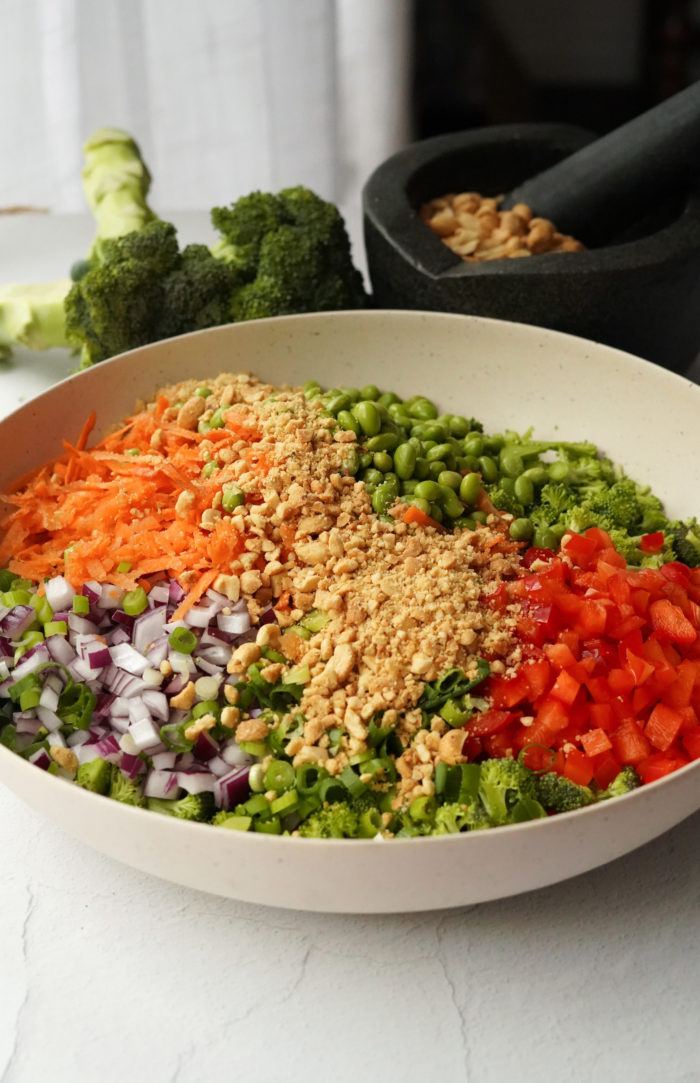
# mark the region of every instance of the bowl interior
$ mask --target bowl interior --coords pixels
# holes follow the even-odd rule
[[[435,399],[441,409],[474,415],[490,430],[534,428],[536,435],[592,440],[635,476],[652,484],[674,514],[689,516],[700,506],[700,457],[687,454],[695,446],[700,388],[658,367],[610,348],[540,328],[440,313],[374,311],[290,317],[220,328],[161,343],[119,357],[69,379],[30,402],[0,424],[0,486],[61,450],[61,438],[74,438],[91,409],[97,409],[99,436],[161,385],[189,377],[204,379],[223,371],[248,371],[277,383],[298,383],[315,378],[324,386],[375,383],[405,396],[421,392]],[[621,799],[548,820],[462,836],[377,843],[373,841],[322,841],[241,835],[142,812],[86,792],[50,776],[0,746],[0,779],[47,817],[102,852],[157,875],[226,896],[279,906],[346,912],[385,912],[462,905],[528,890],[586,871],[655,837],[698,808],[698,764]]]

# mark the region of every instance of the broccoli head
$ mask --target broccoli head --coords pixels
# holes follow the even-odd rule
[[[516,760],[506,758],[485,760],[480,766],[479,785],[479,798],[494,827],[511,822],[512,811],[519,802],[527,797],[537,799],[535,774]]]
[[[108,796],[114,800],[133,806],[144,807],[145,801],[142,791],[141,785],[138,780],[127,778],[117,765],[112,765]]]
[[[222,234],[222,240],[211,249],[216,257],[230,264],[239,284],[233,295],[231,319],[244,320],[294,313],[365,307],[366,298],[361,275],[352,263],[349,240],[342,217],[337,208],[302,185],[273,194],[257,192],[240,199],[229,208],[213,208],[212,223]]]
[[[560,775],[555,772],[547,772],[536,777],[535,790],[535,796],[544,809],[554,812],[563,812],[570,811],[584,807],[592,803],[596,797],[590,787],[577,785],[565,776]]]
[[[204,246],[192,245],[180,252],[174,225],[160,221],[155,221],[126,236],[105,241],[102,247],[102,260],[92,266],[72,287],[66,299],[66,328],[69,341],[80,348],[83,367],[136,347],[178,334],[227,321],[233,278],[227,266],[214,259]]]
[[[181,819],[202,822],[206,822],[212,819],[216,810],[214,797],[211,792],[203,792],[195,794],[188,794],[177,800],[171,800],[159,798],[148,798],[145,805],[149,810]]]
[[[81,765],[78,769],[75,781],[77,785],[93,792],[105,795],[109,792],[112,780],[112,765],[104,759],[98,757]]]
[[[600,796],[601,799],[621,796],[641,786],[641,780],[634,767],[626,765],[613,780],[608,787]]]
[[[333,802],[325,805],[315,811],[299,825],[298,830],[301,836],[309,838],[357,838],[359,831],[359,818],[357,812],[348,804],[344,802]]]
[[[670,542],[672,553],[670,559],[675,559],[691,567],[700,567],[700,525],[695,518],[685,522],[671,521],[665,529]]]

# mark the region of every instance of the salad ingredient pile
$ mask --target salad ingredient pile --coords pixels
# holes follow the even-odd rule
[[[696,523],[668,523],[657,499],[585,444],[541,442],[510,432],[488,436],[476,420],[444,413],[421,395],[405,400],[376,388],[276,388],[242,374],[166,388],[97,446],[88,446],[93,417],[63,457],[17,483],[2,516],[0,623],[0,741],[40,767],[126,803],[231,829],[321,837],[408,837],[501,826],[580,808],[652,781],[700,756],[700,571],[671,558],[678,537],[695,554]],[[620,537],[588,522],[575,534],[561,516],[605,513]]]
[[[222,238],[211,247],[193,243],[180,251],[174,227],[158,218],[147,203],[151,177],[136,143],[128,133],[112,128],[98,130],[84,145],[83,187],[98,230],[88,257],[74,262],[70,279],[48,284],[14,285],[0,288],[0,351],[6,356],[17,344],[39,349],[68,345],[80,352],[82,368],[123,351],[181,333],[235,321],[303,312],[365,307],[366,297],[360,272],[353,265],[348,234],[338,209],[301,185],[276,194],[255,192],[226,207],[213,208],[210,218]]]

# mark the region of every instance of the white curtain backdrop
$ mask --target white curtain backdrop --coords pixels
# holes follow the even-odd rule
[[[255,189],[274,190],[302,182],[342,206],[352,219],[358,217],[361,186],[376,164],[408,141],[409,28],[410,0],[0,0],[2,135],[0,146],[0,207],[15,204],[45,206],[58,213],[84,210],[80,181],[81,143],[93,130],[107,125],[125,128],[138,140],[153,175],[152,204],[158,211],[203,210]]]

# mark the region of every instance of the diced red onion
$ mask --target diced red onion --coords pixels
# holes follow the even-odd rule
[[[132,639],[133,645],[136,650],[144,654],[151,645],[162,637],[166,621],[166,606],[161,606],[155,609],[146,610],[136,618],[133,628]]]
[[[139,677],[148,666],[148,660],[138,651],[128,643],[121,643],[109,648],[113,665],[130,673]]]
[[[68,609],[71,607],[75,591],[69,582],[63,576],[57,575],[46,582],[45,587],[46,598],[54,613],[58,610]]]
[[[15,712],[13,715],[13,722],[16,728],[17,735],[27,734],[33,737],[37,734],[42,724],[34,711],[27,711],[25,712]]]
[[[112,613],[111,618],[112,622],[130,633],[133,629],[136,618],[135,616],[127,614],[121,609],[117,609]]]
[[[47,740],[50,747],[66,747],[66,742],[63,736],[60,732],[52,732],[47,735]]]
[[[219,808],[229,811],[241,802],[246,800],[250,792],[248,779],[249,767],[238,767],[216,780],[214,787],[214,794],[216,803]]]
[[[177,755],[174,751],[167,751],[165,752],[157,753],[152,756],[153,768],[160,770],[170,770],[176,765]]]
[[[45,748],[40,748],[33,753],[29,758],[29,762],[42,769],[47,770],[53,762],[49,754]]]
[[[100,585],[99,606],[103,609],[116,609],[120,607],[126,591],[113,584],[106,583]]]
[[[226,762],[222,757],[218,755],[207,761],[207,768],[216,778],[221,777],[231,771],[231,765]]]
[[[135,779],[142,773],[145,768],[144,761],[138,755],[134,755],[124,752],[120,765],[121,770],[129,779]]]
[[[159,690],[147,689],[142,693],[142,699],[150,714],[164,723],[168,722],[170,713],[168,700],[165,694]]]
[[[14,648],[9,639],[3,636],[0,636],[0,658],[7,658],[11,659],[14,658]]]
[[[225,667],[231,658],[231,648],[227,645],[222,645],[207,647],[197,653],[196,660],[199,665],[203,661],[219,667]]]
[[[159,730],[158,730],[150,717],[144,717],[135,722],[132,722],[129,728],[129,732],[137,747],[141,751],[145,751],[161,745]]]
[[[173,799],[177,797],[179,787],[176,773],[170,770],[163,770],[153,769],[148,774],[144,786],[144,796],[163,799]]]
[[[120,762],[123,753],[115,736],[111,734],[96,743],[96,749],[98,756],[112,763],[116,763]]]
[[[222,670],[222,665],[211,662],[199,657],[198,662],[199,669],[204,673],[208,675],[214,675],[221,674]],[[229,658],[231,653],[229,649]]]
[[[204,731],[198,734],[194,742],[193,751],[197,760],[205,763],[210,760],[219,753],[219,746],[215,739],[211,737],[208,732]]]
[[[178,606],[183,600],[185,596],[185,591],[176,580],[171,580],[169,584],[169,600],[174,606]]]
[[[233,612],[229,614],[218,613],[216,617],[216,623],[219,629],[227,633],[234,635],[240,635],[250,630],[251,624],[249,615],[247,611]]]
[[[68,625],[71,632],[81,635],[94,635],[97,631],[97,624],[87,617],[73,613],[68,613]],[[56,613],[53,618],[56,619]]]
[[[181,691],[187,684],[185,677],[178,675],[170,680],[164,690],[167,695],[175,695]]]
[[[67,737],[66,740],[67,746],[74,749],[84,744],[89,743],[90,739],[90,736],[88,732],[84,730],[76,730]]]
[[[186,771],[180,770],[177,773],[177,781],[179,786],[191,794],[196,794],[204,792],[213,792],[216,784],[216,780],[212,774],[207,771],[197,770]]]
[[[58,732],[63,724],[62,721],[55,712],[46,707],[39,706],[35,707],[36,713],[42,724],[50,733]]]
[[[155,640],[150,648],[145,652],[149,662],[152,666],[157,668],[167,658],[169,649],[168,637],[164,635]]]
[[[273,607],[271,605],[261,613],[258,619],[258,625],[261,626],[267,624],[276,622],[276,615]]]
[[[154,585],[151,589],[148,595],[148,602],[151,607],[158,606],[166,606],[170,598],[170,591],[168,582],[162,582]]]
[[[59,696],[62,689],[60,682],[55,681],[51,681],[51,678],[47,678],[44,683],[40,696],[39,705],[52,711],[55,712],[58,706]],[[58,682],[59,688],[54,687]]]
[[[101,588],[100,584],[93,580],[91,580],[84,583],[81,589],[81,592],[83,596],[87,597],[90,604],[92,606],[99,604],[101,596]]]
[[[222,746],[220,754],[223,759],[231,766],[239,766],[248,765],[253,762],[253,757],[242,749],[240,747],[234,738],[231,738]]]
[[[45,641],[47,648],[52,659],[61,665],[67,666],[73,662],[77,656],[75,650],[65,636],[58,634],[48,637]]]
[[[22,656],[18,664],[12,672],[12,678],[15,683],[26,675],[34,671],[36,666],[51,661],[51,656],[44,640],[29,649]]]

